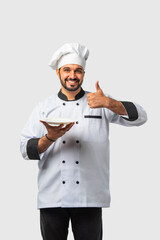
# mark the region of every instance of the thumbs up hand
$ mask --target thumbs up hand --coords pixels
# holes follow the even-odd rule
[[[87,98],[88,104],[90,107],[91,108],[100,108],[105,107],[106,98],[107,98],[104,94],[102,90],[99,85],[99,81],[97,81],[95,85],[96,89],[96,92],[87,94]]]

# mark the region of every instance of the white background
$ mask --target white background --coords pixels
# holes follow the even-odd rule
[[[37,162],[23,160],[19,150],[19,140],[21,131],[34,106],[41,100],[53,93],[57,93],[60,87],[59,81],[54,71],[48,65],[53,52],[63,44],[67,42],[79,42],[87,46],[90,50],[83,87],[86,90],[95,91],[95,83],[98,79],[103,91],[121,100],[135,101],[144,107],[148,115],[148,121],[144,126],[129,128],[111,124],[110,134],[111,146],[111,170],[110,181],[112,202],[110,209],[103,209],[103,240],[132,239],[160,240],[159,224],[160,218],[160,190],[159,123],[159,87],[160,73],[159,69],[160,63],[160,9],[158,0],[142,0],[76,1],[30,0],[26,1],[14,0],[7,0],[0,3],[0,16],[1,42],[0,46],[1,112],[1,133],[0,202],[1,206],[0,217],[1,225],[0,239],[7,240],[11,239],[22,240],[32,239],[37,240],[41,239],[39,224],[39,212],[37,208],[37,175],[38,171]],[[68,240],[73,240],[71,225]]]

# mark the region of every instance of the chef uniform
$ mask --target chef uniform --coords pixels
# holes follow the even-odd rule
[[[102,215],[101,208],[110,207],[109,172],[109,124],[114,123],[129,127],[142,125],[146,122],[147,118],[146,112],[141,106],[136,103],[124,101],[121,102],[126,110],[128,116],[122,116],[117,114],[106,108],[97,108],[91,109],[87,102],[87,92],[81,88],[80,92],[75,96],[75,100],[68,100],[66,95],[63,94],[61,90],[56,94],[54,94],[42,101],[35,107],[24,128],[21,135],[21,152],[25,160],[37,159],[39,168],[38,181],[38,209],[41,209],[41,228],[43,239],[58,239],[62,240],[66,238],[68,230],[61,229],[61,236],[55,234],[55,238],[51,235],[46,235],[50,230],[45,231],[45,224],[47,217],[55,215],[55,224],[62,224],[63,222],[59,217],[64,209],[63,215],[64,225],[68,226],[68,222],[65,220],[67,215],[71,217],[73,234],[76,240],[85,239],[102,240]],[[61,137],[56,140],[46,151],[40,154],[38,152],[38,140],[48,132],[39,119],[50,118],[69,118],[76,119],[76,122],[72,128]],[[87,48],[79,44],[73,43],[69,44],[64,44],[53,56],[50,62],[50,66],[54,69],[59,68],[66,64],[76,64],[81,65],[84,69],[89,53]],[[77,231],[83,223],[86,227],[87,215],[89,222],[94,223],[88,226],[86,231],[83,225],[78,234]],[[83,216],[84,213],[83,221],[74,223],[78,216]],[[88,236],[84,239],[82,229],[87,232]],[[110,97],[106,92],[106,96]],[[90,211],[87,214],[86,210]]]

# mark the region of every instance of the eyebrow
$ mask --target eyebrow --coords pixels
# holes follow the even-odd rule
[[[81,67],[74,69],[76,70],[83,70],[83,68],[79,68]],[[69,67],[65,67],[62,69],[72,69]]]

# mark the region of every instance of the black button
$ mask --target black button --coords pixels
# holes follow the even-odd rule
[[[63,141],[63,144],[67,143],[65,142],[67,141]]]
[[[65,184],[65,181],[62,181],[63,184]]]
[[[75,104],[78,105],[79,105],[79,103]]]
[[[62,163],[65,163],[65,160],[63,160]]]
[[[78,121],[76,121],[76,124],[78,124]]]
[[[76,181],[77,184],[79,184],[79,181]]]
[[[76,164],[79,164],[79,161],[76,161]]]
[[[66,105],[64,102],[63,105]]]
[[[79,140],[76,140],[76,143],[79,143]]]

